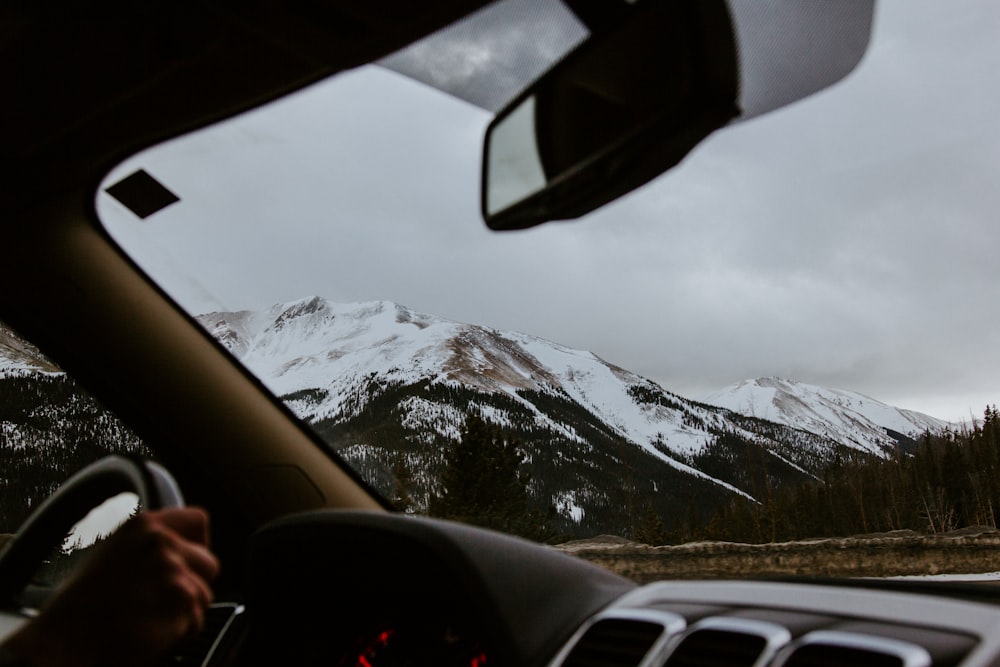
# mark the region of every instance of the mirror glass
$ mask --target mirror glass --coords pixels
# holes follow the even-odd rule
[[[540,157],[535,130],[535,95],[530,95],[519,104],[489,133],[487,153],[488,159],[487,171],[488,177],[486,210],[491,215],[540,191],[548,182]]]

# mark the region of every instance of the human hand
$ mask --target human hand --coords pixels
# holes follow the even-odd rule
[[[131,519],[97,547],[84,565],[56,594],[38,617],[30,621],[3,645],[37,667],[71,665],[153,665],[178,641],[196,634],[203,627],[205,610],[213,598],[211,583],[218,573],[219,563],[208,547],[208,514],[197,508],[175,508],[141,513]]]

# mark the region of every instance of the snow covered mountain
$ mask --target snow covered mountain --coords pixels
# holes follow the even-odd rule
[[[678,456],[691,456],[705,446],[705,428],[680,418],[685,411],[721,427],[719,412],[701,408],[668,393],[647,380],[604,361],[589,352],[574,350],[525,334],[499,331],[420,314],[390,302],[339,304],[313,298],[255,313],[215,313],[199,317],[202,323],[279,396],[292,396],[307,389],[313,392],[307,400],[291,400],[298,414],[311,421],[347,416],[365,406],[351,403],[358,385],[373,376],[390,383],[429,383],[458,386],[489,394],[503,394],[528,409],[543,426],[561,431],[570,439],[583,443],[583,438],[571,424],[557,424],[521,395],[526,392],[543,392],[564,396],[586,408],[612,431],[667,462],[683,467],[664,448]],[[448,437],[458,432],[444,425],[435,409],[419,399],[408,406],[410,420],[419,420]],[[490,419],[503,425],[506,416],[496,412]],[[316,400],[316,390],[324,392],[323,400]],[[635,396],[649,393],[648,402]]]
[[[0,469],[4,476],[3,500],[0,504],[0,534],[15,532],[28,516],[62,481],[99,456],[112,453],[149,456],[150,452],[130,430],[31,344],[0,322]]]
[[[506,332],[425,315],[390,302],[339,304],[311,297],[258,312],[214,313],[199,316],[200,323],[382,491],[392,496],[401,466],[414,487],[406,493],[423,506],[442,464],[444,449],[457,439],[464,417],[475,410],[518,442],[527,456],[534,495],[587,532],[627,523],[629,515],[648,505],[664,516],[676,515],[693,502],[700,508],[714,507],[735,495],[750,497],[760,494],[767,481],[795,483],[809,478],[844,445],[833,437],[684,399],[641,377],[593,355],[521,333]]]
[[[0,322],[0,374],[19,373],[61,373],[60,369],[46,358],[37,348],[20,337],[12,330]]]
[[[775,422],[830,438],[842,444],[881,455],[899,444],[904,446],[925,432],[937,433],[953,425],[925,414],[893,407],[859,393],[843,390],[826,388],[779,378],[771,377],[744,381],[701,398],[704,403],[720,406],[741,414]]]
[[[339,304],[313,297],[256,312],[212,313],[198,317],[205,327],[384,495],[406,498],[420,512],[437,486],[446,451],[457,439],[468,414],[479,413],[525,454],[531,494],[541,510],[552,509],[562,534],[622,533],[650,514],[678,522],[703,520],[734,497],[759,498],[776,484],[795,484],[814,478],[836,454],[855,449],[882,454],[907,437],[946,426],[942,421],[887,406],[864,396],[773,379],[744,383],[697,403],[585,351],[576,350],[521,333],[505,332],[421,314],[391,302]],[[25,396],[45,396],[54,409],[67,402],[65,377],[44,356],[9,330],[0,328],[0,380],[7,405],[27,405]],[[8,440],[21,431],[19,416],[4,427]],[[89,407],[88,419],[97,423],[107,416]],[[58,442],[74,443],[81,438],[69,435]],[[137,447],[130,441],[112,449]]]

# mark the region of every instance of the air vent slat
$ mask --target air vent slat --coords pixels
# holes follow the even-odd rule
[[[666,663],[672,667],[752,667],[766,648],[767,642],[765,638],[760,636],[719,630],[700,630],[690,633],[673,652]]]
[[[623,619],[603,619],[593,624],[575,645],[562,664],[565,667],[634,667],[638,665],[653,646],[664,630],[663,626],[656,623]]]
[[[791,646],[784,660],[780,661],[781,667],[842,667],[847,664],[853,667],[931,667],[932,660],[928,652],[919,645],[886,637],[847,632],[829,631],[816,631],[803,636]]]
[[[842,667],[847,664],[853,667],[903,667],[903,661],[899,656],[873,652],[855,648],[813,645],[802,647],[793,654],[785,664],[785,667]]]

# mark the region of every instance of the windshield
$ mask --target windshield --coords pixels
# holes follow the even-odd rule
[[[790,106],[725,128],[705,140],[682,164],[644,188],[582,219],[504,235],[487,232],[478,211],[481,145],[492,112],[381,66],[343,73],[253,112],[140,153],[110,172],[97,195],[97,212],[111,235],[138,264],[372,485],[406,511],[458,518],[553,542],[610,534],[655,544],[707,538],[764,541],[891,531],[938,532],[975,525],[995,526],[987,460],[971,453],[996,424],[997,376],[998,235],[1000,136],[996,131],[999,7],[990,0],[966,3],[961,14],[939,2],[879,2],[868,54],[844,81]],[[141,168],[178,200],[142,219],[106,190]],[[952,456],[952,485],[939,474],[944,456]],[[898,481],[878,487],[888,464],[898,471]],[[460,62],[489,62],[487,47]]]

